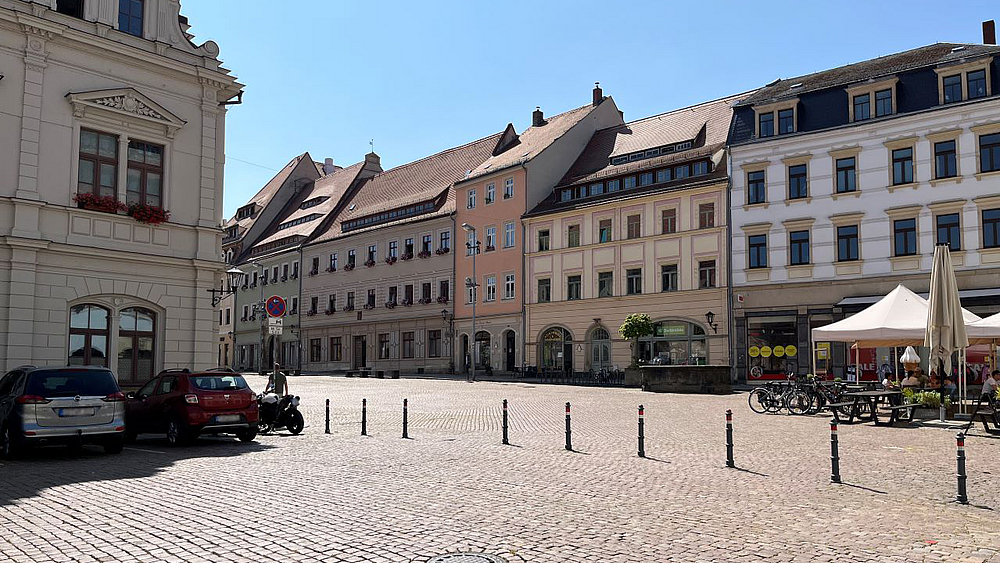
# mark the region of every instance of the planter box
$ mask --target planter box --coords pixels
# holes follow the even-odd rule
[[[629,367],[625,369],[625,376],[624,383],[626,387],[642,387],[642,372],[640,368],[635,368]]]
[[[731,392],[731,367],[722,365],[644,365],[637,369],[642,372],[642,387],[643,391],[682,393],[727,394]]]

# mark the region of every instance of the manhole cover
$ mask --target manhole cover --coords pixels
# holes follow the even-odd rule
[[[495,555],[480,553],[451,553],[437,556],[429,560],[428,563],[507,563],[505,559]]]

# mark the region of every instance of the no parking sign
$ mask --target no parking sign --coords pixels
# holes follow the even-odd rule
[[[268,315],[272,317],[283,317],[286,310],[286,302],[281,296],[272,296],[267,299],[265,307]]]

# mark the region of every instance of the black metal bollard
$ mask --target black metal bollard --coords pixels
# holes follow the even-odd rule
[[[402,431],[402,436],[404,439],[408,438],[408,424],[407,415],[408,407],[407,409],[408,401],[404,397],[403,404],[403,408]]]
[[[571,406],[568,401],[566,404],[566,430],[565,437],[566,435],[565,449],[572,452],[571,431]]]
[[[503,399],[502,406],[502,444],[507,445],[509,444],[508,437],[508,403],[507,399]]]
[[[838,425],[836,419],[830,421],[831,437],[831,482],[836,483],[841,483],[839,460]]]
[[[957,476],[958,490],[956,498],[957,503],[966,504],[968,503],[966,483],[967,483],[966,466],[966,459],[964,447],[965,434],[961,432],[957,434]]]
[[[726,414],[726,451],[727,457],[726,462],[726,466],[730,468],[735,468],[734,455],[733,430],[732,419],[732,413],[731,409],[727,409]]]
[[[640,404],[638,408],[638,457],[645,458],[644,438],[645,440],[644,431],[644,410],[643,405]]]
[[[361,436],[367,436],[367,415],[366,400],[364,397],[362,400],[361,432]]]
[[[326,398],[325,407],[326,411],[325,412],[325,434],[331,434],[330,427],[330,400]]]

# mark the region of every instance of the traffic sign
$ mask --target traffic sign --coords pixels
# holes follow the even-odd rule
[[[269,317],[268,320],[268,325],[271,326],[276,326],[280,327],[283,326],[283,319],[279,317]]]
[[[286,309],[286,302],[281,296],[270,296],[266,301],[266,308],[267,314],[271,317],[280,317],[284,316]]]
[[[280,324],[275,326],[273,325],[268,327],[268,331],[270,335],[281,335],[282,333],[283,328]]]

